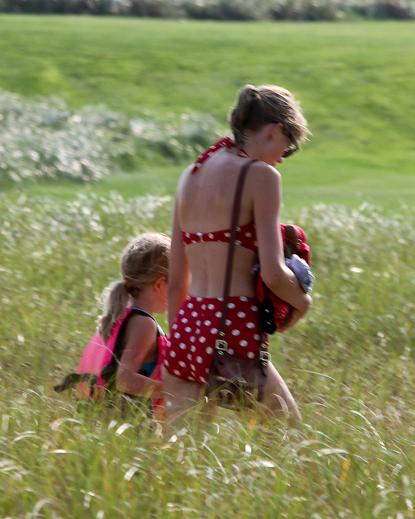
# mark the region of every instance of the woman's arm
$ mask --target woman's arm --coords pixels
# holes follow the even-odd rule
[[[189,266],[185,252],[179,220],[178,207],[178,202],[176,198],[173,222],[171,249],[169,263],[168,298],[168,317],[170,328],[182,303],[187,296],[190,278]]]
[[[116,374],[116,387],[118,391],[132,395],[141,395],[146,397],[157,396],[161,393],[161,383],[143,375],[137,373],[143,364],[145,359],[153,348],[155,349],[157,334],[157,326],[155,322],[148,317],[137,315],[133,315],[128,322],[125,337],[125,346]]]
[[[303,292],[293,272],[285,265],[279,215],[281,202],[281,180],[279,172],[271,166],[262,163],[253,165],[254,171],[251,178],[255,177],[253,192],[254,218],[256,227],[261,273],[262,277],[266,285],[279,297],[294,307],[297,317],[306,313],[311,303],[311,297]]]

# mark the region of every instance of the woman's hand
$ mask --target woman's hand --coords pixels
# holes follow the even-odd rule
[[[294,307],[286,323],[280,328],[278,330],[279,333],[284,333],[295,326],[299,320],[305,316],[309,309],[311,305],[312,301],[311,296],[307,294],[304,294],[305,298],[304,305],[300,311]]]

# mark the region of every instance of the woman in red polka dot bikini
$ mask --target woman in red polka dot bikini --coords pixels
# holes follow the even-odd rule
[[[289,329],[307,312],[311,302],[310,296],[303,292],[293,272],[285,266],[279,219],[281,199],[281,185],[280,174],[273,166],[298,149],[299,144],[308,137],[307,123],[296,100],[290,92],[280,87],[246,85],[240,92],[229,120],[234,139],[224,138],[200,156],[196,162],[184,172],[179,182],[174,213],[172,243],[169,271],[169,317],[171,337],[164,364],[164,385],[166,397],[166,418],[172,421],[204,398],[210,369],[215,353],[215,343],[221,323],[225,273],[230,237],[229,227],[235,190],[240,172],[244,164],[250,163],[241,200],[226,321],[226,340],[229,354],[250,359],[259,357],[264,337],[260,330],[258,305],[255,296],[253,265],[259,261],[263,280],[274,293],[294,308],[291,319],[282,331]],[[292,424],[298,423],[301,415],[287,386],[273,365],[268,362],[262,404],[271,412],[288,414]]]

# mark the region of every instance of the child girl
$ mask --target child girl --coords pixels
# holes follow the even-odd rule
[[[123,252],[121,259],[121,279],[111,284],[104,292],[104,312],[99,321],[98,329],[85,349],[76,373],[69,374],[61,384],[53,388],[59,392],[75,385],[81,397],[96,398],[104,393],[105,389],[113,388],[127,395],[159,398],[161,394],[160,367],[166,343],[165,335],[155,319],[152,313],[165,313],[167,305],[167,281],[170,240],[167,236],[156,233],[145,233],[134,239]]]

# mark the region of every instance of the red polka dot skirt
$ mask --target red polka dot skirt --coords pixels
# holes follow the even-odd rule
[[[223,298],[212,298],[188,297],[181,307],[172,326],[170,333],[170,340],[167,345],[164,365],[169,373],[181,379],[202,383],[206,383],[210,367],[214,357],[215,340],[219,338],[218,331],[220,320],[222,313]],[[252,359],[259,356],[261,337],[259,329],[259,311],[256,298],[239,297],[229,297],[226,327],[226,337],[229,353],[240,358],[248,358]]]

